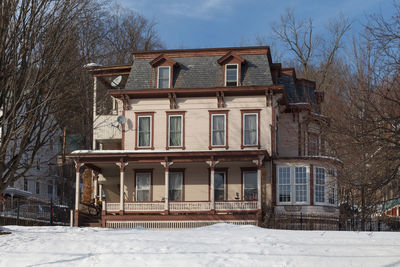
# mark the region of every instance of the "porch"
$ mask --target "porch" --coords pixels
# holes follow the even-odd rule
[[[191,152],[180,152],[164,153],[156,160],[152,159],[131,160],[127,157],[111,163],[109,157],[101,157],[94,159],[92,155],[85,158],[85,165],[94,171],[96,187],[95,193],[102,202],[102,226],[116,228],[141,226],[155,228],[181,228],[202,226],[220,222],[225,222],[239,224],[258,224],[261,217],[262,189],[261,184],[265,151],[254,150],[237,152],[223,151],[208,151],[195,154]],[[134,153],[145,156],[154,155],[154,151],[145,153]],[[77,164],[77,169],[81,167],[83,157],[80,157],[81,162]],[[77,170],[77,183],[80,175]]]

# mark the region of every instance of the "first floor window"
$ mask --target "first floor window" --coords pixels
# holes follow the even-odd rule
[[[298,203],[296,204],[304,203],[308,203],[309,187],[309,179],[308,168],[305,166],[278,166],[277,171],[277,188],[278,194],[277,198],[279,203],[291,204]]]
[[[222,201],[227,199],[225,199],[226,177],[226,173],[224,172],[220,172],[216,171],[214,174],[214,191],[215,201]]]
[[[48,182],[48,196],[50,199],[53,195],[53,181],[51,180],[49,181]]]
[[[291,202],[291,186],[290,171],[290,167],[279,167],[278,176],[278,186],[279,202]]]
[[[257,195],[258,188],[257,183],[257,172],[255,171],[244,171],[243,174],[243,199],[246,200],[257,200],[258,196]]]
[[[226,140],[225,142],[226,120],[226,115],[224,114],[212,114],[212,146],[225,146]]]
[[[244,137],[243,144],[245,146],[250,146],[257,145],[258,143],[258,114],[243,114],[243,124],[244,122],[243,129],[243,139]]]
[[[36,182],[36,194],[38,194],[39,196],[40,192],[40,183],[38,182]]]
[[[139,116],[138,119],[137,123],[138,133],[138,147],[150,147],[151,145],[151,123],[152,117],[150,116]]]
[[[183,172],[169,172],[169,200],[174,201],[182,201],[183,199]]]
[[[324,168],[316,167],[315,170],[315,202],[322,203],[326,202],[325,201],[325,193],[326,177],[325,170]]]
[[[169,144],[167,144],[171,147],[181,147],[182,145],[182,115],[169,115]]]
[[[150,193],[151,187],[151,173],[147,172],[140,172],[136,173],[136,201],[150,201],[150,197],[151,191]]]
[[[307,171],[306,167],[295,167],[295,201],[298,202],[306,202],[307,200]]]

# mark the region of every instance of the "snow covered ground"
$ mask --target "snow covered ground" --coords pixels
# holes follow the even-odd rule
[[[10,267],[19,266],[137,266],[187,266],[191,267],[200,266],[400,266],[400,233],[384,232],[344,232],[322,231],[293,231],[264,229],[252,226],[237,226],[225,224],[216,225],[202,228],[182,230],[160,230],[128,229],[118,230],[95,228],[44,227],[29,227],[7,226],[2,229],[13,233],[9,235],[0,235],[0,266]]]

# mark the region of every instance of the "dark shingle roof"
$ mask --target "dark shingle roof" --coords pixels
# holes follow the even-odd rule
[[[174,69],[174,79],[173,83],[175,88],[198,88],[217,87],[223,85],[223,77],[222,68],[218,63],[219,56],[204,56],[200,57],[184,57],[172,58],[180,65]],[[242,67],[242,85],[246,86],[269,85],[273,84],[267,55],[241,55],[246,61]],[[146,89],[155,88],[156,77],[153,68],[149,63],[153,59],[138,59],[134,61],[125,89],[129,90],[136,89]]]

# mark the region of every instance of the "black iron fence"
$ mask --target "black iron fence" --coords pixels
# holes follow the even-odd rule
[[[0,225],[70,225],[70,210],[68,207],[60,205],[53,205],[51,202],[49,203],[35,200],[19,199],[0,199]]]

